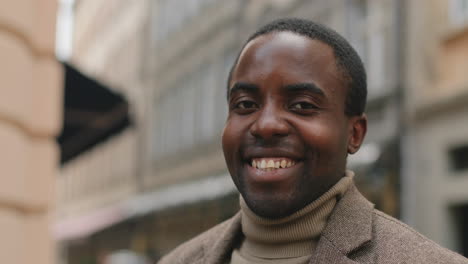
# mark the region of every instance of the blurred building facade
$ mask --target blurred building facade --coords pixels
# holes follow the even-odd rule
[[[191,237],[230,216],[238,209],[236,190],[225,167],[220,138],[227,113],[226,94],[226,80],[228,72],[246,38],[260,26],[275,18],[290,16],[308,18],[330,26],[347,38],[360,54],[368,71],[369,94],[367,112],[369,122],[368,135],[360,153],[349,158],[349,166],[358,172],[356,179],[364,193],[381,209],[408,222],[417,229],[443,245],[461,251],[466,243],[461,233],[466,231],[461,219],[466,219],[466,172],[466,122],[462,122],[465,110],[467,85],[463,69],[467,52],[463,47],[466,40],[466,10],[450,23],[453,6],[467,1],[432,1],[426,6],[423,1],[382,0],[312,1],[303,0],[259,1],[199,0],[195,1],[169,0],[110,0],[106,1],[76,0],[72,64],[126,96],[129,102],[135,125],[64,165],[58,180],[59,200],[57,216],[64,263],[77,263],[80,256],[97,256],[111,250],[126,248],[150,255],[154,259]],[[440,124],[457,125],[456,129],[439,128]]]
[[[447,1],[409,1],[406,9],[407,28],[405,37],[406,49],[404,54],[405,60],[403,67],[405,86],[405,135],[402,143],[405,163],[402,181],[404,211],[403,215],[405,220],[424,234],[445,246],[458,251],[468,257],[468,111],[468,76],[466,72],[468,65],[468,0],[453,0]]]
[[[52,220],[50,216],[54,205],[54,198],[53,194],[58,165],[58,148],[54,138],[60,131],[62,112],[62,70],[54,55],[56,1],[50,0],[37,1],[26,0],[24,1],[1,1],[0,6],[0,139],[0,178],[2,182],[0,186],[0,248],[0,263],[14,263],[21,264],[32,263],[45,264],[54,263],[54,244],[50,227]]]
[[[127,5],[125,1],[83,1],[74,2],[75,23],[73,38],[73,52],[68,61],[85,74],[96,79],[122,95],[129,101],[135,122],[139,124],[139,119],[143,115],[145,104],[144,86],[140,77],[142,66],[140,61],[144,59],[143,50],[140,46],[145,43],[144,39],[146,35],[143,31],[145,20],[146,11],[145,1],[133,1]],[[58,215],[62,218],[73,217],[96,208],[100,208],[129,197],[139,190],[139,186],[137,174],[138,167],[139,129],[132,128],[103,143],[89,151],[66,163],[62,168],[58,182],[59,189],[58,198]],[[90,101],[97,99],[90,97]]]
[[[148,59],[145,53],[149,37],[147,31],[150,2],[141,0],[133,1],[95,1],[80,0],[72,2],[74,25],[72,39],[72,52],[67,60],[69,64],[78,69],[86,76],[100,83],[94,84],[105,89],[128,102],[132,125],[64,163],[57,179],[57,198],[56,223],[54,227],[55,237],[59,242],[59,263],[96,263],[103,260],[106,255],[111,255],[113,250],[131,247],[124,240],[122,245],[116,234],[109,240],[117,240],[116,244],[98,246],[90,237],[98,231],[121,222],[128,217],[124,203],[135,197],[142,191],[141,167],[146,142],[140,140],[146,137],[145,133],[149,98],[151,84],[146,83],[145,72]],[[85,122],[94,118],[97,126],[104,126],[120,109],[112,109],[104,119],[95,113],[83,109],[74,113],[65,112],[65,119],[69,116],[75,116],[73,122]],[[80,96],[78,87],[73,94],[98,106],[103,97],[99,97],[83,88]],[[84,141],[78,134],[71,140]]]

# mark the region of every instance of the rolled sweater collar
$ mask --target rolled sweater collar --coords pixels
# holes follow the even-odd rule
[[[241,245],[240,252],[243,255],[249,255],[254,257],[271,259],[278,258],[292,258],[310,255],[314,250],[321,233],[325,227],[329,217],[337,202],[347,190],[351,183],[354,173],[347,170],[345,176],[338,181],[335,185],[317,199],[302,209],[289,216],[278,219],[269,219],[261,217],[252,212],[241,196],[240,200],[242,229],[245,239]]]

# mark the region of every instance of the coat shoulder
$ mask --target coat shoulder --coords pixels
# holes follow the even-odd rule
[[[186,242],[180,245],[170,252],[159,261],[158,260],[158,264],[174,264],[193,263],[197,263],[204,259],[204,247],[209,246],[219,239],[219,235],[225,232],[232,224],[232,222],[236,220],[235,217],[233,217],[209,229]]]
[[[377,253],[375,257],[378,259],[377,263],[388,263],[388,260],[392,260],[392,263],[421,263],[468,264],[468,259],[439,245],[402,222],[380,211],[374,209],[373,213],[374,225],[373,229],[374,237],[375,252]]]

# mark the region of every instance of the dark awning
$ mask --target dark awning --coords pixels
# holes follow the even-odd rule
[[[65,76],[64,103],[64,119],[62,132],[58,138],[61,150],[61,163],[63,164],[103,141],[120,132],[130,125],[129,110],[128,104],[124,97],[108,88],[104,85],[84,75],[70,65],[63,63]]]

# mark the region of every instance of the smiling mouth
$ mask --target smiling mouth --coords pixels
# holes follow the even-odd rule
[[[297,161],[287,158],[281,158],[275,157],[277,158],[255,158],[250,161],[250,166],[254,168],[266,171],[289,168],[295,165]]]

